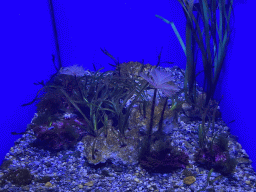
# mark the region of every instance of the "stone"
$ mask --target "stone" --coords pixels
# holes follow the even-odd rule
[[[95,137],[88,135],[83,138],[82,141],[84,143],[85,149],[84,153],[89,163],[96,165],[100,163],[104,163],[108,160],[110,160],[115,164],[121,162],[124,164],[129,164],[133,165],[138,163],[138,149],[139,149],[138,145],[140,140],[139,137],[138,129],[133,129],[129,130],[125,133],[126,139],[123,141],[120,141],[118,135],[120,135],[119,131],[117,130],[112,126],[108,126],[107,134],[106,138],[102,127],[98,132],[103,132],[97,137]],[[125,146],[121,147],[124,142]],[[109,123],[112,124],[111,120]]]
[[[94,185],[93,181],[90,181],[84,184],[86,186],[92,187]]]
[[[185,177],[183,181],[185,184],[190,185],[196,181],[196,178],[193,176],[187,176],[189,177]]]
[[[44,185],[47,187],[52,187],[52,184],[49,182],[48,182]]]

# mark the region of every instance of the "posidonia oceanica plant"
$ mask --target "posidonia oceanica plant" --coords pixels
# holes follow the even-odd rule
[[[230,16],[233,9],[233,0],[213,0],[209,1],[203,0],[199,0],[199,2],[195,0],[178,0],[182,7],[187,20],[186,25],[186,47],[173,22],[171,22],[164,18],[158,15],[154,15],[161,19],[165,22],[171,25],[178,39],[187,58],[186,69],[185,81],[184,85],[186,100],[190,100],[193,101],[196,97],[195,85],[195,81],[196,61],[197,54],[195,54],[195,48],[197,44],[202,54],[202,58],[204,69],[204,79],[207,84],[206,90],[207,98],[206,96],[205,106],[207,106],[209,101],[213,98],[219,77],[224,61],[226,54],[226,50],[229,40],[231,32],[230,27]],[[217,9],[219,9],[219,28],[217,21],[216,22]],[[201,18],[203,25],[203,29],[201,30],[199,25],[200,21],[199,18]],[[194,12],[197,11],[197,17],[195,17]],[[212,70],[212,66],[214,66],[214,70]],[[200,9],[196,8],[200,6]],[[203,34],[205,37],[203,40]],[[211,44],[210,42],[214,42]]]

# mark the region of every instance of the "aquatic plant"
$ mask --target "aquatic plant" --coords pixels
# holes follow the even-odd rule
[[[151,112],[152,101],[148,101],[144,104],[145,108],[138,106],[135,109],[134,107],[131,115],[129,119],[130,122],[133,127],[142,127],[148,128],[150,122],[150,118]],[[173,110],[169,109],[167,109],[163,110],[166,105],[165,103],[165,99],[157,103],[159,104],[155,106],[153,120],[153,127],[155,127],[160,124],[161,118],[165,119],[169,118],[171,119],[174,115],[174,114]],[[165,111],[163,116],[163,111]],[[159,125],[158,128],[159,130]]]
[[[184,115],[193,121],[196,120],[202,121],[202,118],[204,114],[205,116],[205,121],[211,121],[213,116],[214,115],[216,119],[221,118],[221,113],[219,109],[219,104],[221,100],[218,102],[214,100],[210,100],[207,106],[204,105],[206,98],[206,94],[204,93],[202,93],[197,96],[195,101],[194,102],[190,102],[186,101],[185,103],[192,107],[191,108],[190,110],[184,111]]]
[[[199,108],[201,112],[202,116],[201,118],[202,120],[202,124],[200,124],[198,129],[199,139],[199,144],[200,148],[204,148],[207,145],[206,136],[209,131],[210,127],[211,124],[213,129],[214,129],[215,125],[215,121],[217,108],[221,100],[220,100],[218,104],[214,107],[213,112],[213,114],[208,114],[208,112],[210,108],[210,104],[208,102],[208,106],[205,108],[206,107]],[[207,116],[209,120],[208,127],[205,127],[206,117]],[[216,132],[210,145],[210,148],[212,148],[213,143],[215,136],[216,138],[217,133]]]
[[[195,157],[195,161],[197,162],[208,169],[214,168],[214,170],[223,174],[224,175],[232,174],[237,164],[236,159],[234,159],[230,158],[228,151],[228,139],[226,139],[223,135],[219,135],[217,139],[216,143],[214,143],[215,137],[216,139],[217,134],[220,130],[214,133],[214,135],[212,139],[212,141],[208,141],[206,137],[207,133],[209,132],[210,126],[211,124],[213,129],[214,129],[215,125],[215,121],[216,111],[219,104],[219,102],[216,106],[212,107],[213,112],[209,114],[208,112],[210,108],[210,103],[208,103],[207,107],[204,107],[204,105],[200,106],[197,104],[194,105],[199,108],[202,115],[201,120],[202,118],[202,124],[200,124],[198,129],[199,141],[199,147],[200,147],[194,156]],[[205,127],[206,116],[208,116],[209,121],[208,126],[209,127]]]
[[[187,58],[186,70],[184,87],[185,91],[186,100],[190,100],[193,102],[196,97],[195,84],[196,74],[195,76],[196,64],[197,59],[194,59],[195,47],[195,41],[200,49],[202,54],[202,58],[204,69],[204,79],[207,84],[207,89],[206,91],[207,95],[206,99],[205,106],[207,106],[209,101],[213,98],[226,53],[226,48],[228,44],[231,32],[230,31],[230,24],[229,26],[231,11],[233,8],[233,0],[227,1],[225,0],[211,1],[210,5],[206,0],[200,0],[197,4],[200,9],[201,10],[195,9],[199,12],[196,19],[193,13],[193,9],[197,7],[193,4],[196,2],[185,0],[186,1],[178,0],[182,6],[185,15],[187,19],[186,30],[186,48],[173,22],[171,22],[164,18],[158,15],[154,15],[161,19],[165,22],[171,25],[180,43]],[[217,28],[216,15],[216,11],[219,7],[219,16],[220,18],[219,29]],[[201,31],[199,23],[199,15],[202,20],[205,28]],[[203,33],[205,30],[205,44],[203,41]],[[210,42],[212,37],[212,46]],[[214,70],[212,70],[212,66],[214,66]],[[193,20],[195,23],[195,29],[194,25]]]
[[[175,148],[170,145],[170,143],[162,141],[163,140],[159,141],[160,143],[157,149],[155,150],[149,150],[147,144],[144,139],[144,143],[143,143],[139,153],[139,161],[140,165],[148,171],[150,172],[165,173],[171,172],[179,168],[185,168],[189,163],[189,158],[187,154],[181,151],[179,151]]]
[[[228,151],[228,141],[225,137],[220,135],[218,138],[217,143],[209,145],[211,146],[209,147],[205,146],[205,147],[199,149],[194,156],[195,157],[195,161],[198,163],[202,166],[208,169],[214,168],[215,172],[219,172],[223,175],[228,175],[234,172],[237,162],[235,158],[231,158]]]
[[[199,150],[195,155],[195,161],[201,165],[199,166],[202,166],[208,169],[214,168],[215,171],[220,173],[223,175],[228,175],[234,172],[237,164],[237,162],[235,158],[230,158],[228,152],[225,152],[221,151],[217,145],[215,145],[213,146],[214,150],[212,151],[207,148],[203,149],[199,149]]]
[[[209,119],[213,121],[209,121],[207,129],[205,126],[205,121],[206,115],[210,107],[209,103],[206,109],[204,107],[201,109],[203,114],[202,115],[202,124],[200,124],[198,129],[199,139],[199,144],[200,148],[195,155],[195,160],[201,164],[209,169],[213,167],[215,170],[220,172],[224,174],[228,174],[232,173],[236,165],[236,160],[234,159],[230,159],[228,151],[228,141],[224,136],[220,135],[219,136],[216,143],[214,143],[215,137],[217,136],[217,132],[213,135],[212,141],[207,141],[206,136],[209,131],[210,126],[212,123],[212,128],[216,127],[215,126],[215,116],[217,108],[218,105],[216,105],[213,111],[213,115],[208,115]]]
[[[117,127],[119,130],[121,135],[125,137],[125,132],[128,127],[128,122],[131,112],[131,110],[134,105],[140,97],[141,97],[148,85],[147,83],[143,83],[142,86],[130,79],[123,79],[125,80],[119,79],[115,79],[119,81],[112,93],[112,96],[107,100],[104,102],[109,106],[107,107],[113,111],[113,118],[117,123]],[[128,102],[133,96],[135,96],[134,97],[130,104],[127,104]]]
[[[39,102],[38,109],[43,112],[39,114],[39,119],[45,116],[44,119],[47,118],[52,117],[54,113],[59,112],[61,113],[72,112],[83,117],[86,122],[88,126],[84,127],[90,134],[95,135],[97,134],[96,131],[98,112],[100,110],[103,111],[100,107],[100,103],[95,104],[98,98],[97,97],[101,89],[99,85],[102,78],[105,72],[98,76],[98,70],[93,76],[86,75],[79,77],[75,76],[77,75],[61,74],[57,75],[52,82],[43,86],[38,92],[36,97],[30,104],[37,100],[42,100]],[[41,97],[37,98],[37,97],[42,90],[46,91]],[[22,106],[28,105],[27,103]],[[80,107],[84,109],[82,111]],[[99,110],[95,110],[98,108]]]
[[[116,71],[108,71],[97,76],[95,74],[91,76],[85,76],[81,78],[85,80],[83,84],[80,89],[80,92],[82,100],[78,101],[70,99],[70,101],[77,110],[81,111],[80,114],[84,113],[85,118],[89,119],[89,122],[86,120],[95,136],[99,135],[98,131],[103,125],[105,134],[106,136],[107,132],[107,128],[108,120],[112,119],[119,132],[122,135],[119,135],[120,139],[124,134],[128,126],[128,120],[132,106],[134,105],[138,98],[142,97],[143,91],[147,86],[144,82],[143,86],[140,79],[139,83],[134,80],[129,78],[117,77],[113,75]],[[133,101],[127,107],[127,102],[133,95],[136,95]],[[112,75],[107,73],[112,72]],[[104,73],[106,75],[103,77]]]
[[[162,112],[162,116],[160,120],[160,126],[159,132],[161,131],[165,107],[166,107],[168,97],[172,96],[175,92],[179,91],[179,88],[175,86],[169,84],[167,83],[175,79],[172,76],[172,74],[162,71],[158,69],[154,69],[150,72],[150,76],[147,75],[142,73],[139,75],[142,77],[152,86],[153,86],[154,92],[151,109],[150,122],[148,127],[148,131],[147,133],[148,137],[147,144],[147,149],[151,148],[150,147],[153,124],[154,114],[156,99],[156,95],[158,90],[161,90],[167,96],[166,98],[164,107]]]
[[[205,190],[209,184],[209,183],[213,183],[215,181],[210,181],[210,177],[214,169],[212,168],[209,172],[207,176],[207,183],[205,187],[197,191],[198,192]],[[217,178],[218,180],[218,177]]]
[[[69,102],[66,99],[58,90],[47,90],[47,92],[41,97],[39,102],[36,104],[37,108],[36,110],[37,112],[37,117],[32,122],[38,125],[50,125],[52,122],[60,119],[62,113],[69,111],[69,112],[73,111],[71,106],[68,105]]]
[[[75,109],[64,94],[62,93],[61,89],[65,90],[69,97],[73,99],[79,99],[76,93],[77,93],[78,89],[78,83],[76,77],[71,75],[59,74],[54,77],[54,78],[50,80],[52,81],[45,84],[42,82],[36,85],[43,85],[43,86],[38,92],[34,100],[31,102],[27,104],[23,104],[22,106],[30,105],[31,104],[36,101],[40,101],[35,105],[37,106],[37,110],[38,116],[34,121],[34,123],[43,125],[44,124],[48,124],[48,125],[53,121],[59,119],[61,115],[67,112],[71,113],[75,111]]]
[[[117,126],[120,132],[120,137],[124,137],[125,131],[128,127],[128,120],[131,114],[131,110],[135,103],[144,103],[146,97],[144,91],[148,87],[149,83],[144,81],[140,79],[135,75],[130,76],[129,72],[127,73],[125,69],[135,70],[137,74],[143,70],[146,67],[137,63],[130,63],[130,65],[122,64],[116,59],[106,50],[101,49],[103,53],[113,59],[116,65],[109,64],[115,68],[112,79],[107,81],[115,88],[112,91],[111,97],[108,98],[110,99],[105,101],[108,106],[114,113],[114,121],[117,120]],[[129,99],[131,102],[128,103]],[[141,99],[141,101],[137,100]],[[120,74],[127,74],[123,75]]]
[[[15,170],[10,170],[1,177],[0,182],[0,186],[3,187],[6,183],[7,185],[7,181],[12,183],[13,184],[17,186],[25,186],[31,184],[34,177],[31,173],[27,168],[19,168]]]
[[[79,79],[80,84],[78,92],[75,94],[80,95],[80,96],[75,99],[69,98],[69,96],[64,92],[66,91],[62,90],[63,94],[66,95],[66,96],[75,109],[80,112],[79,116],[80,114],[84,118],[88,125],[90,130],[89,131],[92,135],[96,136],[100,133],[98,133],[99,126],[103,126],[106,127],[107,121],[107,115],[106,111],[111,111],[111,110],[104,108],[104,101],[108,96],[110,91],[109,87],[104,81],[104,77],[103,77],[107,72],[103,73],[99,75],[98,73],[102,68],[101,68],[92,75],[86,75],[84,76]]]
[[[174,78],[172,74],[159,69],[155,69],[157,68],[151,70],[150,75],[152,77],[147,76],[146,74],[140,73],[140,76],[144,78],[147,81],[156,89],[160,90],[168,97],[172,96],[174,93],[180,90],[177,86],[169,85],[171,84],[167,83],[174,80]]]
[[[85,129],[81,127],[87,126],[86,123],[81,120],[81,122],[76,119],[63,119],[63,120],[55,122],[52,123],[51,126],[45,126],[32,124],[31,127],[33,130],[37,138],[37,140],[32,144],[33,146],[50,150],[57,150],[67,149],[75,145],[78,141],[82,139],[82,137],[87,134],[86,133]]]
[[[58,120],[62,121],[63,120],[62,116],[68,112],[76,115],[80,119],[84,119],[86,126],[80,126],[83,130],[82,132],[86,131],[93,136],[97,137],[102,132],[99,132],[100,128],[107,134],[108,120],[113,119],[118,129],[119,129],[120,137],[124,136],[124,133],[128,126],[128,120],[132,106],[134,105],[138,98],[141,98],[143,94],[143,90],[147,87],[147,83],[142,84],[142,79],[135,83],[135,80],[130,78],[126,79],[112,75],[116,71],[109,71],[99,74],[100,69],[91,75],[83,74],[77,76],[77,73],[82,69],[74,70],[78,67],[70,67],[69,70],[62,69],[51,81],[44,84],[43,81],[39,84],[44,86],[38,92],[35,99],[31,102],[22,106],[29,105],[38,100],[40,100],[37,106],[38,116],[33,121],[34,131],[37,137],[38,143],[46,143],[49,149],[62,149],[68,147],[69,144],[65,145],[63,142],[71,140],[77,141],[80,137],[74,133],[75,135],[70,134],[72,138],[67,138],[61,135],[66,135],[68,131],[67,127],[63,128],[55,128],[54,126]],[[134,94],[136,97],[127,108],[127,102]],[[41,93],[44,93],[39,97],[37,96]]]
[[[57,87],[60,88],[60,87],[65,90],[72,99],[77,99],[77,100],[81,99],[81,95],[78,94],[79,90],[81,86],[81,77],[78,77],[74,75],[64,74],[58,74],[54,79],[54,80],[51,85],[59,86]],[[56,87],[53,87],[49,86],[49,88],[53,89],[55,88],[56,90]],[[62,96],[64,96],[63,94]]]

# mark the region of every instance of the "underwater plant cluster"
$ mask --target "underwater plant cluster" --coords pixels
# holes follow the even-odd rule
[[[143,65],[137,62],[129,62],[118,66],[115,71],[102,73],[95,72],[93,75],[82,71],[80,67],[74,66],[61,70],[62,72],[57,75],[52,82],[44,86],[44,91],[37,104],[37,117],[33,119],[31,127],[32,127],[37,138],[33,146],[40,146],[50,150],[57,150],[68,149],[81,140],[83,136],[90,134],[97,138],[101,127],[107,134],[107,122],[110,118],[114,121],[113,125],[118,130],[119,134],[120,140],[125,140],[125,131],[128,127],[128,121],[131,117],[131,107],[136,104],[141,106],[141,115],[147,114],[148,124],[147,122],[148,130],[145,134],[149,136],[148,141],[163,139],[164,135],[161,126],[165,113],[171,112],[170,114],[174,116],[181,111],[183,102],[177,103],[172,105],[172,109],[167,109],[167,96],[162,103],[162,110],[155,103],[146,101],[146,96],[143,94],[146,89],[163,90],[164,94],[170,97],[181,90],[168,83],[172,80],[168,73],[155,68]],[[140,152],[140,164],[149,171],[159,172],[170,171],[188,165],[188,155],[181,151],[178,151],[173,147],[165,143],[158,151],[154,151],[150,150],[151,143],[145,142]],[[195,155],[195,160],[209,169],[213,168],[225,174],[232,173],[236,164],[235,160],[230,160],[227,147],[223,147],[223,143],[228,144],[224,137],[218,137],[219,143],[215,143],[212,148],[204,146]],[[196,115],[201,116],[199,108],[203,106],[203,97],[199,96],[197,102],[200,107],[194,108],[193,115],[189,117],[194,120]],[[160,124],[156,136],[152,136],[152,129],[153,125]],[[212,115],[216,106],[210,102],[210,109],[207,114]],[[152,111],[159,108],[158,119],[156,122]],[[128,101],[136,95],[130,105],[127,105]],[[118,76],[119,72],[123,74]],[[137,69],[137,73],[133,72]],[[133,73],[133,77],[129,76]],[[154,120],[154,123],[149,121]]]
[[[129,124],[138,122],[144,122],[146,128],[143,133],[144,137],[140,143],[138,159],[139,164],[149,172],[163,173],[172,172],[180,168],[185,169],[189,164],[189,154],[176,148],[169,143],[163,124],[164,119],[172,117],[174,124],[182,113],[190,120],[202,120],[202,125],[198,129],[200,148],[194,155],[194,160],[201,166],[211,170],[209,174],[214,170],[224,175],[228,175],[234,172],[237,162],[235,159],[230,158],[228,151],[228,140],[224,137],[215,135],[215,142],[207,140],[206,135],[209,128],[204,126],[206,120],[214,125],[215,118],[221,117],[218,107],[218,102],[210,100],[208,107],[204,108],[205,95],[198,95],[194,103],[179,100],[178,95],[183,93],[184,89],[175,86],[172,81],[174,81],[172,74],[157,67],[160,63],[155,66],[142,64],[138,62],[131,62],[119,64],[117,61],[114,71],[109,71],[101,73],[100,70],[94,72],[86,71],[80,66],[75,65],[70,67],[61,68],[47,83],[42,82],[35,84],[44,86],[38,92],[36,98],[31,102],[22,106],[30,105],[36,101],[37,112],[30,125],[37,139],[30,146],[36,147],[51,151],[56,151],[65,150],[71,148],[88,135],[94,138],[91,144],[92,148],[91,150],[92,160],[97,150],[95,143],[98,137],[103,134],[107,137],[109,131],[113,131],[117,137],[121,148],[126,146],[126,132],[132,128]],[[146,93],[150,91],[153,91],[150,98]],[[184,110],[186,105],[190,106],[190,110]],[[110,129],[109,124],[110,120],[114,129]],[[157,130],[153,134],[153,128]],[[171,99],[171,106],[169,102]]]

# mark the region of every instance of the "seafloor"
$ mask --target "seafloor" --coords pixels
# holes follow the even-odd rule
[[[5,160],[0,167],[0,192],[9,191],[13,192],[20,191],[54,191],[58,192],[87,191],[97,191],[101,192],[108,191],[124,192],[139,191],[184,191],[188,192],[197,191],[205,187],[205,191],[216,191],[220,192],[237,191],[256,191],[255,180],[256,182],[256,174],[251,165],[251,161],[246,152],[239,143],[236,136],[232,135],[228,126],[222,119],[221,115],[216,119],[214,128],[211,126],[207,135],[207,139],[211,140],[214,133],[218,132],[218,135],[224,135],[228,140],[229,155],[237,160],[237,164],[233,173],[228,175],[223,175],[219,172],[213,171],[208,179],[207,177],[210,170],[195,161],[194,156],[199,147],[198,127],[202,122],[200,119],[192,121],[180,113],[176,123],[167,117],[164,121],[164,131],[166,135],[166,139],[170,141],[171,145],[177,147],[179,151],[184,151],[189,157],[189,165],[176,169],[171,172],[161,173],[157,173],[149,171],[139,164],[136,160],[136,150],[132,143],[128,143],[125,149],[128,155],[124,156],[116,151],[115,146],[107,147],[104,143],[110,141],[102,137],[102,145],[96,143],[96,148],[98,148],[98,161],[97,165],[93,165],[92,160],[88,156],[88,150],[91,146],[85,141],[85,137],[75,144],[72,148],[60,150],[56,152],[37,147],[33,144],[36,140],[36,136],[32,128],[33,120],[28,126],[26,131],[5,156]],[[165,70],[173,74],[176,78],[175,84],[181,88],[184,81],[179,68],[165,68]],[[137,127],[137,133],[143,132],[143,126],[145,123],[134,115],[132,121],[138,123],[130,127],[127,132],[127,136]],[[65,119],[74,117],[65,113]],[[152,98],[152,92],[147,92],[149,98]],[[136,144],[136,138],[132,134],[133,140]],[[198,92],[202,91],[202,88],[198,87]],[[143,134],[137,137],[138,141]],[[185,99],[181,94],[180,99]],[[207,127],[209,122],[205,122]]]

